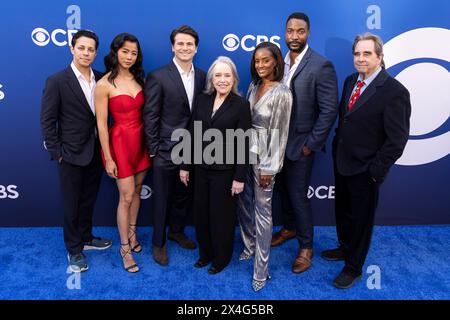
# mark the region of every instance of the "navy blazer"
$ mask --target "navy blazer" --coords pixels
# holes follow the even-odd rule
[[[70,65],[64,70],[51,76],[47,79],[42,98],[40,119],[42,132],[44,138],[45,146],[53,159],[57,160],[61,157],[67,162],[75,165],[84,166],[90,163],[94,154],[95,145],[98,141],[95,135],[96,119],[94,114],[91,109],[79,83]],[[103,77],[100,72],[93,70],[96,81]]]
[[[341,175],[348,176],[368,172],[378,182],[382,182],[387,174],[389,169],[402,154],[409,136],[411,108],[409,91],[383,69],[363,92],[349,112],[348,105],[351,94],[358,78],[357,73],[351,75],[345,81],[339,111],[339,122],[333,142],[333,156],[335,167]]]
[[[150,155],[156,155],[162,150],[161,154],[166,160],[170,160],[170,151],[177,142],[171,140],[171,136],[174,130],[180,128],[187,129],[191,118],[191,111],[187,95],[181,77],[177,68],[172,61],[167,65],[150,73],[147,77],[145,87],[145,103],[143,109],[143,117],[148,148]],[[206,76],[205,72],[198,68],[194,67],[195,74],[194,87],[194,99],[192,105],[194,108],[196,96],[204,89]]]
[[[292,78],[290,88],[293,95],[293,102],[288,140],[286,148],[286,155],[290,160],[295,161],[299,159],[301,155],[303,147],[306,145],[314,151],[323,151],[329,133],[337,116],[338,108],[338,94],[336,73],[332,63],[311,49],[309,47],[297,68]]]

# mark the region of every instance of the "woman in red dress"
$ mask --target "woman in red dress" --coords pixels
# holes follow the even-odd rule
[[[140,203],[140,194],[143,181],[151,164],[144,139],[143,123],[141,112],[144,101],[144,95],[142,90],[144,85],[144,71],[142,67],[142,53],[137,38],[130,34],[122,33],[115,37],[110,47],[110,53],[105,57],[106,75],[96,84],[95,95],[95,104],[98,132],[102,148],[102,155],[107,175],[116,180],[120,196],[117,211],[117,221],[121,241],[120,250],[125,270],[132,273],[138,272],[139,268],[135,262],[131,252],[139,253],[143,250],[136,238],[136,224]],[[112,117],[113,125],[108,128],[108,114]]]

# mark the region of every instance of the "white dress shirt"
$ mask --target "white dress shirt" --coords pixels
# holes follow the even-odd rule
[[[76,67],[74,63],[72,61],[71,66],[71,67],[80,85],[88,103],[94,115],[95,115],[94,96],[94,92],[96,85],[95,77],[93,72],[91,68],[90,71],[90,82],[86,79]]]
[[[194,82],[195,76],[194,67],[192,64],[191,69],[189,72],[185,72],[179,65],[176,61],[175,57],[174,56],[173,61],[179,72],[182,79],[183,84],[188,98],[189,104],[190,109],[192,110],[192,106],[194,94],[194,86],[195,80]]]
[[[290,87],[291,81],[294,73],[301,61],[305,55],[309,47],[307,43],[305,47],[303,50],[297,57],[295,60],[294,64],[291,68],[291,65],[290,52],[288,52],[284,59],[285,63],[285,70],[284,75],[283,82],[286,86]]]

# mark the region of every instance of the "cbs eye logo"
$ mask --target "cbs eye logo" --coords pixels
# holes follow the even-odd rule
[[[226,50],[231,52],[237,50],[239,46],[240,42],[240,40],[236,35],[232,34],[229,34],[225,36],[222,41],[223,46]]]
[[[140,197],[143,200],[145,200],[151,197],[152,193],[152,189],[148,186],[147,185],[143,185],[141,190]]]
[[[410,121],[410,136],[402,156],[395,164],[402,165],[420,165],[430,163],[440,159],[450,154],[450,72],[450,30],[441,28],[419,28],[401,34],[387,42],[384,46],[384,57],[387,68],[400,68],[404,64],[410,64],[398,73],[395,78],[401,82],[410,92],[411,105],[412,109]]]
[[[50,34],[45,29],[41,28],[35,28],[32,32],[31,36],[32,40],[36,45],[41,46],[46,46],[50,41]]]
[[[250,52],[254,50],[256,45],[262,42],[270,42],[275,44],[280,47],[279,43],[280,37],[275,35],[270,37],[263,35],[244,35],[241,40],[237,35],[231,33],[224,36],[222,40],[222,44],[225,50],[232,52],[237,50],[240,46],[244,51]]]

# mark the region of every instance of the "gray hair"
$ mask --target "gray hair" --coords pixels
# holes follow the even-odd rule
[[[231,92],[232,92],[237,95],[241,96],[240,92],[238,91],[239,77],[237,71],[237,69],[235,65],[231,59],[225,56],[219,56],[212,64],[209,69],[207,73],[206,82],[206,88],[203,93],[210,94],[215,93],[215,89],[213,83],[213,73],[214,69],[218,62],[219,63],[223,63],[229,66],[232,72],[234,79],[234,84],[233,84]]]
[[[352,49],[353,54],[354,53],[356,45],[359,41],[366,40],[371,40],[374,42],[375,52],[379,58],[380,56],[381,58],[381,65],[383,68],[385,67],[383,49],[383,43],[382,39],[378,36],[369,32],[365,32],[367,33],[357,35],[355,38]]]

